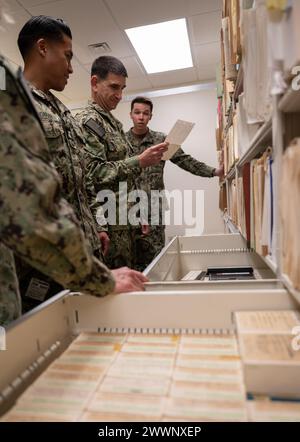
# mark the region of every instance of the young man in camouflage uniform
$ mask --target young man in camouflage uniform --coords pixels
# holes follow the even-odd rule
[[[83,153],[84,142],[82,133],[80,128],[68,109],[49,90],[61,91],[65,88],[69,75],[73,72],[71,64],[72,54],[72,36],[70,28],[61,20],[43,16],[32,17],[19,32],[18,45],[25,64],[24,69],[24,76],[29,83],[46,136],[52,159],[62,179],[63,196],[73,207],[77,217],[80,221],[82,229],[92,245],[94,255],[102,260],[100,238],[105,242],[107,235],[97,231],[97,227],[87,202],[85,168]],[[60,289],[50,281],[44,281],[43,275],[38,274],[20,263],[19,270],[22,292],[26,293],[23,304],[30,308],[38,303],[31,299],[32,293],[31,286],[37,291],[36,287],[45,287],[44,291],[49,290],[43,295],[48,297]]]
[[[108,231],[110,239],[110,250],[106,258],[109,266],[113,268],[123,265],[135,266],[135,261],[133,245],[135,228],[126,223],[122,224],[118,218],[119,206],[126,212],[130,207],[124,199],[123,193],[119,191],[119,182],[126,182],[128,194],[135,189],[134,181],[143,168],[159,163],[167,145],[166,143],[161,143],[156,146],[149,147],[141,154],[132,157],[131,147],[126,137],[121,123],[110,112],[116,108],[122,97],[122,92],[126,85],[127,72],[123,64],[116,57],[103,56],[95,60],[92,66],[91,74],[92,101],[77,117],[85,134],[87,167],[90,186],[89,193],[92,197],[90,202],[93,212],[97,209],[96,196],[97,192],[108,189],[112,191],[116,198],[116,225],[108,225]],[[147,230],[147,226],[143,226],[143,230]]]
[[[108,268],[94,257],[91,251],[91,245],[85,237],[78,221],[71,207],[61,196],[61,180],[52,162],[45,136],[30,94],[20,72],[14,75],[4,58],[0,56],[0,74],[5,76],[5,89],[0,91],[0,205],[1,209],[0,226],[0,325],[6,325],[19,316],[21,312],[21,305],[12,251],[27,263],[50,277],[65,288],[96,296],[103,296],[113,292],[118,293],[142,289],[146,278],[136,271],[124,268],[110,272]]]
[[[153,104],[152,101],[144,97],[136,97],[131,103],[131,110],[130,115],[134,125],[126,134],[129,141],[133,149],[133,155],[139,155],[145,151],[150,145],[160,143],[164,141],[166,137],[165,133],[154,131],[148,128],[148,124],[152,117]],[[164,201],[159,201],[158,218],[154,220],[156,225],[151,226],[149,235],[140,235],[137,231],[136,244],[136,248],[137,270],[143,270],[161,250],[165,243],[165,226],[163,223]],[[154,214],[151,214],[151,190],[157,190],[161,192],[164,190],[164,183],[163,174],[165,161],[161,161],[160,163],[142,171],[136,182],[137,188],[144,190],[148,194],[149,207],[148,211],[150,220],[154,218]],[[195,175],[206,177],[222,176],[223,172],[223,166],[217,169],[197,160],[191,156],[187,154],[180,148],[171,159],[172,162],[181,168]]]

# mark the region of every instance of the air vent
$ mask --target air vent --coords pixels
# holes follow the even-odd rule
[[[89,45],[88,46],[89,50],[95,55],[101,55],[106,54],[112,52],[110,47],[107,42],[100,42],[102,43],[97,43]]]

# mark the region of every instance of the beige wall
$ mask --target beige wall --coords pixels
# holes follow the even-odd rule
[[[192,131],[183,146],[184,150],[195,158],[212,166],[217,166],[217,159],[215,147],[216,98],[215,89],[211,89],[188,93],[152,98],[154,105],[153,117],[151,121],[150,128],[167,133],[178,118],[196,123]],[[202,233],[201,222],[197,222],[198,227],[186,232],[184,225],[167,227],[167,238],[174,235],[210,233],[220,233],[224,231],[223,224],[218,206],[218,178],[204,178],[193,175],[181,169],[177,166],[168,161],[165,168],[165,186],[167,190],[171,191],[175,189],[183,190],[187,189],[204,191],[204,230]],[[130,102],[121,102],[113,114],[124,124],[124,129],[128,130],[131,125],[131,121],[129,116]]]

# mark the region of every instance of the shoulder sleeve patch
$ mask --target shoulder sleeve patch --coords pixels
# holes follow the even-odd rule
[[[98,123],[94,120],[91,118],[84,123],[84,127],[88,128],[89,129],[97,136],[102,140],[105,134],[105,130],[102,125]]]

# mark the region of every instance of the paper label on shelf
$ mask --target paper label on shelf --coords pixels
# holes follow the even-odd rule
[[[288,335],[256,334],[240,334],[240,341],[244,362],[249,363],[250,361],[254,361],[267,363],[274,362],[295,363],[300,364],[300,352],[294,351],[292,347],[292,336]]]
[[[292,334],[293,328],[298,325],[300,325],[300,321],[295,311],[257,311],[255,312],[236,312],[236,320],[238,328],[239,333],[269,333],[285,333]]]

